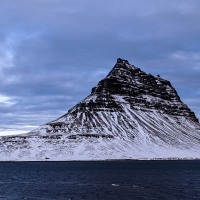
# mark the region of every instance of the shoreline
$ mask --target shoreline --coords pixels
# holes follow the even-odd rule
[[[0,161],[0,163],[10,162],[10,163],[14,162],[12,163],[29,162],[132,162],[155,161],[196,161],[200,160],[200,158],[154,158],[150,159],[113,159],[97,160],[4,160]]]

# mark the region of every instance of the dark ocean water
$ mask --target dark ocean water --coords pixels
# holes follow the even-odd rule
[[[0,162],[0,199],[12,199],[10,200],[27,199],[31,200],[40,199],[50,200],[53,199],[61,199],[65,200],[70,199],[86,199],[93,200],[97,199],[104,200],[110,199],[113,200],[117,199],[132,200],[153,200],[157,199],[166,200],[172,199],[173,200],[188,200],[195,199],[200,200],[200,161],[195,160],[191,161],[126,161],[94,162]]]

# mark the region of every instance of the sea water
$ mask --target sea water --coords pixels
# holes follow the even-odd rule
[[[67,200],[79,200],[83,199],[88,200],[93,200],[97,199],[102,200],[124,200],[157,200],[155,199],[168,200],[185,200],[200,199],[200,161],[196,160],[160,161],[113,161],[79,162],[0,162],[0,199],[13,200],[23,199],[32,200],[52,200],[56,199]]]

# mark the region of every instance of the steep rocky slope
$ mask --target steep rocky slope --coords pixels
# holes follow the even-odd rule
[[[172,86],[170,82],[158,76],[151,75],[132,65],[128,61],[119,58],[115,66],[105,78],[99,82],[97,86],[93,88],[90,95],[71,109],[64,115],[57,119],[41,126],[37,130],[19,137],[5,137],[1,139],[1,150],[0,154],[2,159],[31,160],[43,160],[47,159],[54,160],[83,160],[106,159],[143,159],[166,158],[200,158],[200,125],[195,115],[181,100],[176,91]]]

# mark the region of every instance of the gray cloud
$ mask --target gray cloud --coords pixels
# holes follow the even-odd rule
[[[0,29],[0,118],[1,122],[0,131],[4,134],[6,130],[27,131],[36,126],[53,119],[64,113],[75,104],[89,94],[92,87],[110,71],[118,57],[126,58],[133,64],[154,75],[158,74],[171,81],[178,91],[181,97],[196,113],[200,117],[199,102],[200,92],[199,88],[200,82],[200,28],[199,24],[200,14],[200,2],[196,0],[175,0],[171,2],[164,0],[130,0],[124,1],[120,0],[110,1],[103,0],[95,2],[91,0],[80,1],[50,0],[46,1],[38,0],[8,0],[0,2]]]

